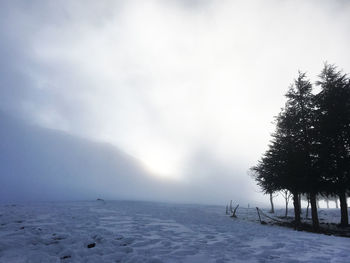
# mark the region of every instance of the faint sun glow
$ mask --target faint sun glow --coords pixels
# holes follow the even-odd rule
[[[174,154],[176,153],[166,150],[149,149],[139,154],[138,155],[146,170],[148,170],[152,176],[155,176],[159,178],[169,179],[176,180],[181,180],[180,162],[179,158]]]

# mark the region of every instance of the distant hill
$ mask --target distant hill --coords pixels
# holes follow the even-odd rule
[[[105,199],[119,199],[191,203],[224,204],[231,199],[241,204],[247,204],[246,187],[239,182],[240,178],[235,179],[230,170],[226,170],[209,158],[196,158],[194,163],[190,163],[191,169],[185,180],[170,180],[153,176],[143,168],[140,161],[120,150],[111,144],[96,142],[66,133],[61,131],[43,128],[29,124],[22,120],[14,118],[0,111],[0,203],[26,201],[83,200],[100,198]],[[219,181],[209,175],[218,174],[226,180]]]
[[[0,112],[0,201],[33,200],[55,200],[103,198],[129,198],[133,199],[146,198],[155,193],[158,183],[143,169],[138,160],[128,155],[109,144],[94,142],[59,131],[33,126]]]

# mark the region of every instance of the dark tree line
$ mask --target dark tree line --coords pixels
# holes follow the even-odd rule
[[[286,102],[284,107],[275,119],[276,128],[267,150],[259,161],[257,165],[251,168],[255,179],[264,192],[269,194],[274,192],[287,190],[291,192],[293,196],[295,223],[298,227],[301,222],[300,195],[306,195],[310,201],[313,227],[315,231],[319,229],[319,223],[317,209],[317,195],[332,196],[339,196],[341,212],[341,226],[348,226],[347,195],[350,191],[350,81],[347,75],[338,70],[335,65],[325,64],[317,82],[313,85],[304,73],[300,72],[286,94]],[[317,87],[318,93],[313,91],[313,86]]]

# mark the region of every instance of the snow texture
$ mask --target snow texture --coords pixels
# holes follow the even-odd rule
[[[275,226],[261,225],[257,223],[255,209],[240,208],[238,212],[239,219],[233,219],[226,215],[223,207],[198,205],[183,205],[129,201],[101,201],[46,203],[39,203],[23,205],[0,205],[0,262],[148,262],[287,262],[291,263],[298,262],[350,262],[350,239],[295,231],[291,229]]]

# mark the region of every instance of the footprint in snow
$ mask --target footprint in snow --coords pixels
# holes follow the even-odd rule
[[[134,238],[122,238],[124,239],[120,239],[120,246],[126,246],[132,244],[134,240]]]
[[[117,240],[122,240],[124,237],[122,235],[118,235],[114,238]]]

